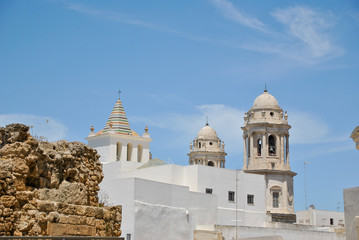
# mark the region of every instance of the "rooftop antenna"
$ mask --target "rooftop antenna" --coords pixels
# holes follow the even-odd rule
[[[304,182],[305,198],[305,207],[306,211],[308,209],[307,200],[307,193],[306,178],[306,165],[310,162],[304,161]]]
[[[208,116],[206,116],[206,126],[208,126],[209,125],[208,120]]]
[[[264,92],[267,92],[266,82],[265,84],[265,88]]]

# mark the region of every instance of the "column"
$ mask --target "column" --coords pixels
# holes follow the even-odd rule
[[[286,135],[286,164],[289,165],[289,135]]]
[[[248,164],[248,159],[247,150],[247,146],[246,139],[247,139],[245,135],[243,135],[243,149],[244,159],[243,168],[246,168]]]
[[[266,159],[268,152],[267,140],[267,136],[266,132],[263,133],[262,142],[262,153],[263,159]]]
[[[281,165],[284,164],[284,157],[285,159],[284,152],[284,137],[281,133],[280,138],[280,163]]]

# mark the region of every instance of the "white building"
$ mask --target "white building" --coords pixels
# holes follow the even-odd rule
[[[344,227],[344,212],[340,212],[321,210],[315,209],[313,205],[311,205],[308,210],[301,211],[297,211],[296,213],[297,219],[297,223],[300,224],[309,225],[319,227],[331,227],[329,228],[338,227]]]
[[[256,98],[252,107],[245,116],[244,133],[244,170],[225,169],[225,158],[224,143],[219,139],[215,130],[207,124],[200,131],[190,146],[188,166],[166,164],[158,159],[151,159],[149,149],[150,138],[147,129],[142,138],[130,129],[125,112],[119,98],[104,129],[96,134],[92,130],[88,138],[89,145],[98,150],[103,163],[104,179],[100,186],[102,191],[108,194],[110,204],[121,204],[123,208],[122,236],[127,240],[162,239],[199,239],[198,231],[203,231],[214,239],[241,239],[247,237],[270,236],[281,236],[285,239],[299,239],[310,236],[310,239],[345,239],[341,234],[334,235],[328,232],[303,231],[309,227],[294,225],[295,221],[293,191],[293,177],[297,174],[290,171],[289,154],[289,138],[287,116],[278,105],[277,100],[266,91]]]

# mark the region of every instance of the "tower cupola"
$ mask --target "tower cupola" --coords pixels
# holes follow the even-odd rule
[[[197,164],[223,168],[225,167],[225,157],[226,153],[224,151],[224,142],[219,139],[215,130],[207,123],[203,128],[201,128],[196,137],[190,145],[189,162],[190,165],[194,165]]]

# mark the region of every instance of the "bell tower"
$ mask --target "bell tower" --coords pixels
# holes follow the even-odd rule
[[[216,132],[207,122],[205,126],[199,131],[197,136],[190,145],[189,162],[190,165],[204,165],[221,168],[225,168],[225,156],[227,155],[224,150],[224,142],[219,139]]]
[[[243,138],[243,145],[244,159],[243,170],[247,173],[261,174],[265,176],[267,188],[266,191],[266,203],[267,213],[271,215],[272,222],[295,222],[296,218],[294,212],[293,185],[293,178],[296,174],[290,170],[289,151],[289,130],[291,127],[288,123],[288,116],[286,111],[284,114],[282,108],[280,108],[276,99],[265,89],[263,93],[256,98],[251,109],[244,115]]]

